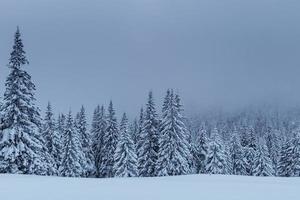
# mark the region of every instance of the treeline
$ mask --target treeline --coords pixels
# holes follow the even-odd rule
[[[255,176],[300,176],[300,128],[300,114],[299,109],[295,108],[291,109],[280,109],[266,106],[268,107],[245,109],[241,111],[232,113],[218,113],[196,116],[189,120],[188,124],[191,135],[192,154],[194,158],[196,168],[196,172],[205,173],[242,175]]]
[[[85,109],[83,105],[79,112],[74,115],[71,111],[67,114],[60,114],[56,120],[49,102],[43,120],[39,109],[35,104],[35,87],[31,80],[31,76],[22,68],[28,63],[18,29],[15,35],[13,50],[10,57],[9,64],[10,72],[6,80],[6,88],[1,106],[0,125],[0,173],[14,173],[63,176],[70,177],[146,177],[179,175],[199,173],[220,174],[228,174],[256,176],[300,176],[300,148],[299,123],[300,115],[287,113],[287,117],[283,117],[277,113],[267,114],[258,112],[246,111],[231,115],[205,116],[187,120],[184,116],[180,96],[171,89],[166,91],[161,112],[157,111],[152,92],[149,92],[148,99],[136,120],[129,122],[125,112],[119,123],[112,102],[107,107],[97,106],[94,111],[90,129],[87,122]]]

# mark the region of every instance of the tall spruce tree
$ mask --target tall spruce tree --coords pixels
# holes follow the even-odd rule
[[[114,110],[112,101],[111,100],[108,108],[107,123],[103,139],[103,144],[104,144],[103,148],[102,157],[102,161],[99,172],[104,177],[113,177],[114,175],[113,167],[114,165],[114,155],[118,138],[119,131],[118,129],[117,120],[115,114],[115,110]]]
[[[105,177],[105,174],[102,174],[101,167],[104,165],[103,160],[103,152],[105,152],[104,145],[104,137],[106,129],[107,123],[104,106],[97,106],[94,112],[91,132],[93,136],[94,140],[93,141],[93,149],[95,161],[96,171],[96,177],[101,177],[99,178]]]
[[[138,175],[141,176],[141,173],[143,169],[142,167],[144,166],[140,165],[140,159],[142,159],[141,155],[139,154],[143,151],[141,150],[142,146],[142,142],[140,142],[141,140],[141,134],[143,130],[144,118],[144,111],[142,107],[140,110],[140,113],[138,123],[138,131],[136,137],[136,150],[137,154],[138,170]]]
[[[212,174],[225,174],[227,170],[227,165],[226,161],[225,148],[223,143],[218,132],[217,128],[216,127],[212,130],[211,137],[208,149],[208,153],[206,161],[206,172]]]
[[[243,148],[244,156],[245,160],[246,174],[246,175],[253,176],[254,170],[254,159],[256,154],[256,150],[255,150],[251,147],[246,146],[246,147]]]
[[[296,130],[296,133],[294,133],[292,139],[287,142],[286,143],[282,148],[280,157],[278,170],[280,176],[285,176],[289,177],[290,176],[294,176],[299,177],[300,175],[300,139],[299,130]]]
[[[262,143],[258,145],[258,149],[257,150],[256,155],[254,158],[254,164],[253,175],[256,176],[273,176],[274,174],[274,170],[272,164],[272,162],[265,143],[264,142],[260,142]]]
[[[272,162],[272,166],[274,170],[274,175],[277,175],[277,173],[279,158],[280,146],[278,136],[276,135],[276,131],[269,129],[269,131],[267,132],[265,137],[267,149],[270,156]]]
[[[65,145],[66,141],[65,130],[66,120],[66,116],[63,114],[59,114],[57,119],[56,126],[56,130],[59,136],[61,145],[61,152],[58,158],[59,158],[59,162],[61,165],[63,154]]]
[[[56,168],[57,169],[59,168],[61,159],[62,147],[61,139],[59,133],[56,128],[55,126],[55,122],[53,116],[52,108],[50,103],[49,101],[46,110],[44,121],[42,130],[42,134],[44,138],[46,147],[47,147],[49,153],[52,157],[54,160]]]
[[[9,64],[8,64],[10,71],[5,84],[6,88],[3,99],[4,103],[1,109],[3,116],[2,130],[0,137],[0,172],[9,173],[40,174],[48,174],[49,168],[49,163],[47,160],[47,152],[43,144],[43,140],[40,133],[41,121],[38,107],[35,104],[35,99],[34,94],[35,90],[35,86],[31,80],[31,76],[23,69],[23,66],[29,63],[25,55],[25,51],[23,49],[23,45],[20,32],[18,28],[15,34],[13,49],[10,55]]]
[[[205,167],[208,150],[208,145],[209,141],[208,140],[207,133],[204,126],[202,124],[202,127],[200,129],[199,134],[192,143],[192,148],[191,152],[193,157],[194,165],[196,169],[196,173],[205,173]]]
[[[246,132],[244,137],[246,138],[242,139],[246,141],[243,142],[242,140],[242,144],[243,146],[243,147],[247,146],[246,147],[254,148],[252,149],[256,150],[257,144],[257,136],[255,135],[254,128],[250,126],[251,127],[247,127],[246,130]],[[243,145],[243,144],[245,144],[247,145]]]
[[[232,174],[237,175],[246,175],[246,160],[244,159],[244,155],[242,147],[240,141],[240,137],[239,139],[238,134],[235,129],[230,142],[230,157],[232,165]]]
[[[135,119],[134,120],[131,124],[129,128],[131,134],[133,138],[134,146],[135,144],[135,149],[137,149],[137,144],[139,132],[139,126],[138,121],[139,120]]]
[[[191,155],[190,151],[190,147],[187,140],[187,131],[183,119],[181,112],[182,112],[182,107],[180,103],[180,99],[178,95],[174,95],[173,90],[168,90],[163,104],[162,114],[162,118],[160,126],[159,147],[159,151],[157,165],[157,172],[159,176],[176,175],[181,175],[190,173],[189,159]]]
[[[142,130],[139,139],[139,154],[138,152],[139,158],[139,170],[140,168],[139,175],[142,176],[147,177],[154,176],[156,175],[155,166],[156,166],[158,150],[158,122],[156,110],[152,92],[149,92],[148,99],[148,101],[146,105],[146,109],[144,117],[144,121],[142,125]]]
[[[0,131],[2,131],[3,127],[2,129],[3,123],[3,117],[2,110],[3,102],[2,104],[2,99],[0,96]]]
[[[87,130],[87,124],[86,119],[85,108],[82,106],[79,113],[77,114],[76,119],[76,125],[77,131],[80,137],[81,147],[82,145],[82,150],[84,153],[85,157],[84,161],[86,162],[82,165],[85,167],[85,172],[86,172],[85,176],[87,177],[92,176],[95,174],[95,170],[94,157],[92,149],[92,143],[91,136]]]
[[[96,105],[98,106],[94,109],[92,120],[91,127],[91,135],[94,137],[99,131],[99,125],[100,111],[101,107],[100,109],[100,105]]]
[[[59,114],[57,119],[56,126],[57,131],[59,132],[62,137],[65,128],[66,118],[67,117],[63,114]]]
[[[293,168],[292,170],[293,162],[293,154],[292,149],[293,151],[292,144],[290,141],[287,141],[286,143],[282,145],[280,152],[280,155],[279,160],[278,167],[277,171],[279,176],[281,176],[288,177],[293,176]]]
[[[3,113],[2,109],[3,105],[2,99],[0,96],[0,137],[1,137],[3,129],[5,128],[3,118]],[[1,166],[1,162],[0,160],[0,164]]]
[[[254,160],[256,153],[258,144],[257,143],[257,138],[254,132],[254,130],[251,126],[246,128],[246,137],[244,138],[246,142],[245,143],[244,142],[245,146],[243,146],[244,157],[246,162],[246,174],[252,176],[254,173]],[[243,145],[243,140],[242,143]]]
[[[234,164],[232,159],[231,158],[230,151],[230,147],[226,141],[225,143],[223,138],[223,142],[225,151],[224,150],[225,154],[225,164],[226,162],[225,169],[225,173],[230,175],[233,174],[233,164]]]
[[[71,177],[79,177],[85,175],[85,170],[83,164],[85,160],[85,156],[81,145],[80,136],[77,131],[74,124],[72,116],[71,111],[70,111],[67,117],[65,129],[65,133],[64,133],[66,137],[65,143],[64,154],[62,161],[61,170],[61,174],[62,176]]]
[[[120,131],[119,138],[117,143],[116,150],[114,156],[114,168],[115,176],[118,177],[133,177],[137,176],[137,158],[132,136],[129,132],[128,127],[128,120],[126,115],[124,112],[120,125]]]

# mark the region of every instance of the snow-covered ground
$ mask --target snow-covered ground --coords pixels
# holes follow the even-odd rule
[[[95,200],[169,200],[193,200],[252,200],[295,200],[300,198],[300,178],[279,178],[269,177],[265,178],[257,177],[226,176],[218,175],[195,175],[172,177],[142,178],[124,178],[102,179],[67,178],[18,175],[2,175],[0,177],[0,199],[5,200]]]

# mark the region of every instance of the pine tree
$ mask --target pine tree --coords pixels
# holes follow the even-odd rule
[[[101,107],[100,109],[100,105],[96,105],[98,106],[94,109],[93,115],[91,127],[91,134],[93,137],[96,136],[99,131],[99,125],[100,111]],[[104,108],[103,109],[104,111]]]
[[[243,148],[244,156],[245,159],[245,163],[246,175],[251,176],[253,176],[254,170],[254,159],[256,154],[256,150],[255,150],[251,147],[250,147],[247,146]]]
[[[206,172],[212,174],[225,174],[227,170],[227,165],[226,161],[225,148],[220,138],[217,128],[214,128],[211,134],[211,140],[209,144],[208,151],[208,153],[206,161]]]
[[[85,169],[85,176],[87,177],[91,176],[96,173],[95,172],[94,157],[93,152],[91,146],[92,145],[91,136],[87,130],[87,124],[86,119],[85,108],[82,106],[79,113],[77,114],[76,121],[76,125],[77,131],[80,137],[81,147],[82,145],[82,150],[84,153],[85,157],[83,165]]]
[[[0,137],[1,139],[2,132],[5,127],[4,124],[3,113],[2,109],[3,105],[2,99],[0,96]],[[0,164],[1,166],[1,162],[0,160]]]
[[[291,142],[292,144],[292,154],[293,162],[292,166],[293,176],[299,177],[300,175],[300,132],[298,129],[297,132],[294,136],[294,137]]]
[[[137,149],[136,146],[137,148],[137,143],[139,135],[139,125],[137,119],[134,119],[134,120],[130,126],[129,129],[131,134],[133,138],[134,146],[135,144],[135,149]]]
[[[290,141],[287,141],[281,148],[280,152],[280,156],[278,166],[278,174],[279,176],[283,176],[288,177],[293,176],[293,168],[292,170],[293,162],[294,162],[293,159],[292,145]]]
[[[101,170],[101,166],[103,166],[103,152],[105,151],[103,142],[106,129],[107,123],[106,119],[104,106],[97,106],[97,107],[94,112],[92,127],[91,133],[92,133],[94,139],[93,142],[93,150],[95,159],[96,173],[96,177],[105,177],[105,174],[102,174],[100,168]]]
[[[235,131],[232,136],[230,144],[230,157],[232,165],[232,174],[237,175],[246,175],[246,164],[242,148],[240,141],[239,137],[238,139],[238,134],[235,128]]]
[[[274,130],[274,132],[270,129],[267,133],[265,137],[267,149],[270,156],[272,162],[272,166],[274,170],[274,174],[277,175],[278,163],[279,159],[279,155],[280,149],[278,136],[274,133],[276,133]]]
[[[199,134],[196,138],[194,142],[192,142],[192,148],[191,152],[193,156],[194,165],[197,173],[205,173],[205,166],[208,150],[208,140],[207,133],[204,127],[205,126],[202,126],[199,132],[200,132]]]
[[[282,148],[278,167],[278,173],[280,176],[284,176],[288,177],[293,176],[299,177],[300,175],[300,139],[299,130],[297,130],[292,139],[285,144]]]
[[[16,30],[14,41],[13,50],[9,62],[10,73],[6,80],[6,88],[4,96],[4,103],[2,107],[3,119],[2,131],[0,141],[0,172],[5,173],[43,174],[49,174],[49,162],[46,161],[47,153],[43,146],[43,140],[40,133],[41,124],[40,120],[39,110],[35,104],[35,98],[34,96],[35,86],[31,80],[31,76],[22,68],[24,65],[29,63],[25,55],[19,29]]]
[[[102,177],[113,177],[114,175],[113,167],[114,165],[114,153],[116,148],[116,144],[118,139],[118,132],[117,120],[115,115],[115,111],[113,107],[112,101],[111,100],[108,109],[107,124],[103,139],[103,144],[104,144],[103,148],[102,161],[99,172],[104,176]]]
[[[102,140],[103,142],[102,136],[100,133],[99,123],[100,115],[100,105],[97,105],[95,109],[94,109],[91,126],[91,131],[90,131],[92,139],[92,148],[94,160],[95,168],[95,175],[98,179],[100,177],[99,174],[99,168],[98,163],[100,163],[98,159],[102,157],[101,156],[99,157],[101,150]]]
[[[249,138],[248,134],[247,130],[248,132],[248,128],[247,126],[243,124],[241,128],[240,126],[240,136],[241,146],[244,147],[248,146]]]
[[[256,176],[273,176],[274,174],[274,170],[272,164],[266,145],[263,143],[259,145],[258,146],[258,147],[256,155],[254,159],[254,166],[253,175]]]
[[[247,127],[245,131],[246,131],[244,135],[241,135],[244,137],[241,139],[241,143],[243,147],[249,147],[255,150],[256,150],[257,142],[256,136],[253,128],[250,126],[251,127]]]
[[[2,110],[3,102],[2,104],[2,99],[0,96],[0,131],[4,130],[3,129],[2,127],[3,125],[3,115]]]
[[[173,90],[168,90],[164,101],[162,113],[162,118],[160,126],[159,149],[158,159],[157,164],[157,171],[159,176],[176,175],[181,175],[190,173],[189,159],[191,158],[190,147],[187,140],[187,134],[185,125],[183,122],[183,118],[181,114],[182,110],[182,107],[180,103],[180,99],[178,95],[174,95]]]
[[[225,149],[224,153],[225,157],[225,174],[227,174],[232,175],[233,173],[233,169],[234,165],[232,164],[234,164],[230,154],[230,147],[226,141],[225,143],[223,139],[224,150]]]
[[[59,135],[60,135],[61,143],[64,144],[64,136],[65,128],[66,120],[66,116],[63,114],[59,114],[58,119],[57,117],[56,129]]]
[[[66,120],[66,116],[63,114],[59,114],[57,119],[56,126],[56,130],[59,136],[61,145],[61,152],[59,156],[58,157],[60,165],[61,165],[63,154],[65,145],[66,141],[65,130]]]
[[[147,177],[156,175],[155,168],[157,160],[158,148],[158,121],[156,112],[155,108],[155,104],[153,98],[152,92],[149,92],[148,101],[146,105],[146,109],[144,117],[144,122],[142,126],[142,130],[140,135],[139,146],[140,146],[139,151],[139,169],[141,170],[138,175],[142,176]]]
[[[84,167],[82,164],[85,158],[84,151],[83,153],[81,144],[80,140],[80,137],[74,126],[74,124],[72,116],[71,111],[70,111],[67,117],[66,125],[65,130],[66,141],[64,150],[65,150],[62,162],[61,169],[61,175],[68,177],[79,177],[85,174],[84,171]]]
[[[43,127],[42,134],[44,138],[46,147],[47,147],[49,153],[52,157],[54,160],[56,168],[57,169],[59,168],[61,159],[62,147],[61,139],[59,134],[55,127],[55,122],[53,116],[52,108],[50,102],[49,102],[47,106],[46,112],[45,115]]]
[[[128,128],[128,120],[125,113],[124,113],[121,121],[120,128],[120,133],[115,152],[114,157],[115,162],[114,163],[114,168],[115,176],[118,177],[133,177],[137,176],[137,158],[133,141],[132,135],[129,133]]]
[[[144,118],[144,111],[142,107],[140,110],[140,113],[138,123],[138,131],[136,137],[136,147],[138,166],[137,165],[138,169],[138,175],[141,176],[141,171],[143,170],[143,166],[139,164],[142,162],[139,160],[143,157],[139,154],[142,152],[142,145],[143,143],[141,141],[141,135],[143,130]]]
[[[258,146],[256,137],[254,131],[254,130],[251,126],[246,128],[246,146],[243,147],[244,157],[245,158],[246,174],[250,176],[253,176],[254,170],[254,161],[256,153],[257,146]]]

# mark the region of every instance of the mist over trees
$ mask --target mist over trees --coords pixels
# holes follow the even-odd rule
[[[125,112],[119,124],[112,100],[106,109],[105,105],[95,107],[91,123],[88,123],[84,106],[75,114],[71,110],[66,114],[60,113],[56,119],[49,101],[43,119],[40,115],[40,110],[35,104],[35,86],[30,76],[25,70],[28,63],[19,28],[15,34],[13,49],[10,55],[8,66],[10,70],[5,83],[5,92],[0,105],[0,173],[11,173],[64,176],[69,177],[133,177],[137,176],[144,177],[182,175],[196,173],[242,175],[253,176],[300,176],[300,113],[299,109],[285,110],[279,110],[273,107],[257,108],[248,108],[238,112],[200,114],[189,118],[185,117],[180,95],[171,89],[167,90],[161,111],[157,108],[153,92],[149,92],[147,101],[134,121],[130,122]]]

